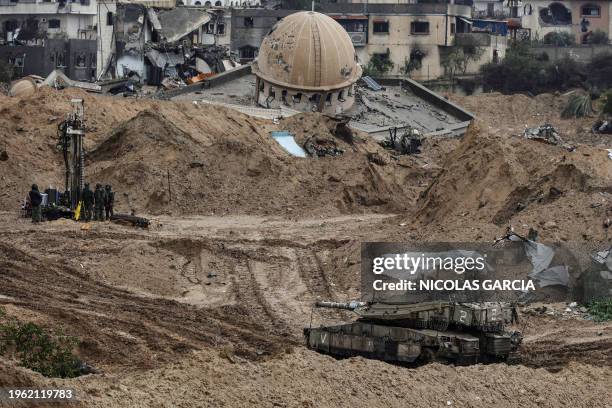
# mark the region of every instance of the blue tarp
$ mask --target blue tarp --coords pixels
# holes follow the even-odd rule
[[[287,131],[272,131],[271,136],[290,154],[297,157],[307,157],[305,151],[296,143],[292,134]]]
[[[498,34],[503,36],[507,36],[508,31],[507,22],[505,21],[490,20],[486,20],[472,19],[472,31],[484,31],[489,32],[493,34]]]

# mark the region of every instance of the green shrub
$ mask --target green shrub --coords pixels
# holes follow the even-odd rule
[[[0,355],[9,353],[17,357],[21,365],[38,372],[47,377],[75,377],[79,375],[79,360],[73,355],[72,351],[77,342],[75,338],[57,334],[53,336],[47,333],[39,326],[33,323],[22,323],[12,320],[0,325]]]
[[[400,72],[405,75],[409,75],[412,71],[419,70],[422,68],[422,60],[427,56],[427,52],[424,51],[417,47],[412,49],[409,58],[405,58],[404,66],[400,68]]]
[[[525,91],[536,92],[547,82],[545,72],[546,64],[537,60],[529,53],[529,49],[522,45],[512,46],[508,51],[505,58],[499,63],[491,63],[483,65],[480,70],[483,83],[486,87],[505,93],[512,93]]]
[[[549,61],[541,54],[534,54],[527,43],[515,43],[508,51],[505,58],[497,64],[492,63],[483,65],[480,70],[481,77],[485,88],[496,90],[504,93],[527,92],[535,93],[563,90],[578,87],[587,87],[587,78],[590,78],[588,67],[581,63],[572,59],[568,56],[556,61]],[[596,75],[597,82],[612,80],[608,78],[603,78],[608,69],[598,66],[596,68],[602,70],[601,74]]]
[[[543,37],[543,43],[548,45],[561,46],[569,46],[575,44],[575,37],[571,33],[565,32],[550,32]]]
[[[579,118],[589,116],[593,113],[593,109],[590,94],[586,94],[584,95],[573,95],[569,100],[567,105],[560,115],[564,118]]]
[[[541,86],[547,90],[560,90],[584,86],[583,85],[586,79],[585,69],[584,64],[572,59],[568,55],[556,61],[552,61],[549,63],[544,65],[546,83]]]
[[[374,54],[366,65],[363,70],[363,75],[366,76],[375,76],[373,77],[381,76],[390,71],[394,66],[394,64],[391,60],[390,56],[390,52],[388,49],[385,54]]]
[[[589,304],[587,308],[590,315],[593,316],[594,320],[599,322],[604,321],[612,320],[612,298],[607,298],[594,301]]]
[[[599,29],[597,29],[589,36],[587,40],[588,44],[608,44],[609,42],[608,34],[604,31]]]
[[[612,53],[605,53],[594,56],[592,60],[586,66],[586,72],[589,84],[599,87],[601,89],[605,89],[612,88]]]
[[[612,90],[609,90],[603,95],[602,100],[602,113],[610,115],[612,115]]]

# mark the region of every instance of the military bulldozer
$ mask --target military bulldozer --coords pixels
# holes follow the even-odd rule
[[[465,303],[445,301],[410,303],[353,302],[348,303],[317,302],[316,307],[351,310],[358,315],[358,319],[352,323],[314,328],[305,328],[304,333],[307,345],[310,349],[337,357],[361,356],[395,363],[420,364],[436,361],[466,365],[479,363],[502,362],[518,362],[518,348],[523,339],[519,332],[508,332],[504,329],[506,324],[518,322],[518,315],[516,309],[512,304],[504,302]]]

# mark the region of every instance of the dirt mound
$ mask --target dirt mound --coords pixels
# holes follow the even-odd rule
[[[141,100],[96,96],[77,90],[43,89],[35,95],[19,98],[1,96],[0,123],[4,129],[4,144],[0,146],[2,157],[0,161],[0,206],[16,209],[33,182],[43,189],[50,185],[63,188],[63,161],[56,145],[58,124],[70,110],[70,98],[85,99],[87,131],[85,142],[87,157],[86,180],[91,183],[111,183],[116,191],[117,210],[154,214],[222,214],[226,213],[291,214],[298,208],[311,215],[348,213],[356,211],[401,211],[414,201],[421,188],[417,179],[427,172],[394,162],[375,142],[358,138],[352,145],[334,134],[335,122],[317,114],[304,114],[283,121],[278,125],[223,108],[180,102]],[[271,130],[291,130],[302,145],[311,135],[345,151],[342,156],[301,159],[289,155],[270,136]]]
[[[63,188],[63,161],[60,153],[57,149],[57,127],[71,109],[70,100],[74,98],[82,98],[85,102],[87,129],[85,145],[88,150],[97,143],[109,130],[135,115],[138,111],[151,106],[155,102],[143,100],[136,104],[127,101],[89,94],[79,89],[68,89],[60,91],[45,87],[40,89],[36,94],[20,98],[0,95],[0,155],[4,151],[5,160],[0,159],[0,206],[7,210],[16,210],[34,182],[42,189],[52,186]]]
[[[280,129],[289,129],[295,132],[298,143],[305,139],[308,132],[333,144],[345,152],[340,156],[302,159],[290,156],[270,136],[271,125],[245,116],[239,113],[207,106],[199,109],[188,105],[183,108],[192,117],[189,122],[181,123],[176,107],[168,104],[158,111],[146,110],[119,126],[89,154],[89,178],[112,184],[121,192],[119,208],[154,214],[168,213],[189,214],[232,213],[289,213],[297,208],[309,213],[344,213],[367,207],[375,211],[380,210],[391,211],[405,209],[416,196],[416,189],[411,189],[409,181],[410,169],[396,165],[376,143],[360,139],[350,144],[332,134],[334,124],[318,115],[300,115],[291,121],[285,121],[279,125]],[[382,163],[372,163],[369,157],[374,152],[385,158]],[[187,109],[196,109],[196,114]],[[221,116],[215,121],[215,115]]]
[[[447,158],[443,168],[419,200],[418,205],[417,219],[426,224],[443,225],[445,230],[455,230],[455,226],[470,224],[473,231],[491,224],[499,230],[510,224],[540,228],[548,222],[564,238],[585,232],[584,222],[594,227],[590,238],[605,240],[605,229],[601,223],[611,204],[606,199],[612,192],[612,169],[603,150],[580,145],[574,152],[568,152],[560,147],[486,131],[481,123],[473,127],[460,144]],[[573,228],[580,224],[582,228]]]
[[[517,135],[522,133],[525,127],[531,127],[540,126],[545,123],[550,123],[557,129],[564,140],[573,143],[587,143],[598,146],[609,146],[609,138],[605,135],[596,135],[591,132],[591,127],[595,121],[595,117],[564,119],[559,115],[565,107],[571,95],[582,91],[578,90],[562,94],[543,93],[533,97],[522,94],[506,95],[495,92],[469,96],[449,95],[450,100],[467,110],[475,114],[477,118],[485,122],[494,129],[503,129],[507,135]],[[597,110],[597,101],[594,106]]]

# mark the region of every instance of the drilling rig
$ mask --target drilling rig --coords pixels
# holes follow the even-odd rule
[[[66,119],[58,125],[58,149],[62,151],[65,165],[65,183],[64,204],[72,210],[76,209],[81,198],[82,191],[84,187],[84,171],[85,167],[83,142],[85,134],[85,111],[83,99],[71,99],[72,111],[66,115]]]

